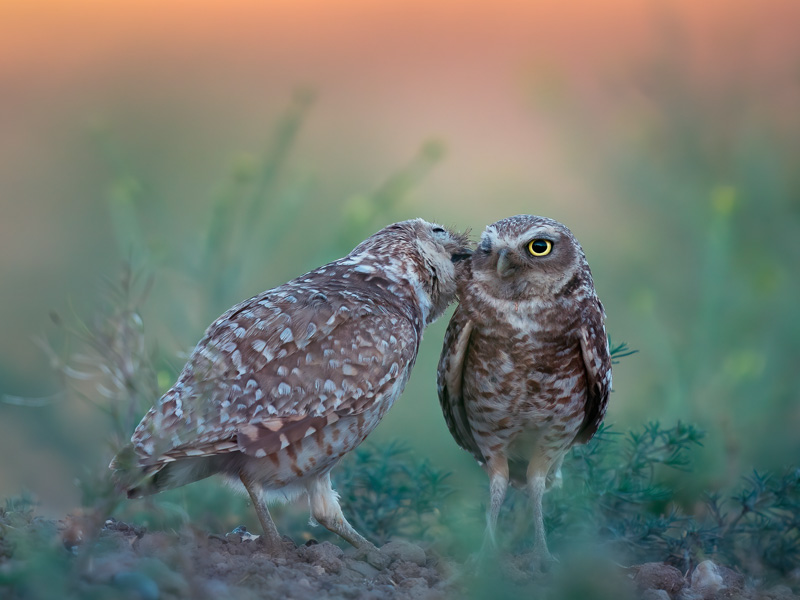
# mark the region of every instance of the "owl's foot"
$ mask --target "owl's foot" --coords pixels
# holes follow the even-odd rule
[[[250,497],[262,528],[267,548],[270,554],[276,557],[285,555],[285,551],[282,539],[273,521],[266,505],[260,494],[260,490],[248,473],[242,470],[239,474],[241,480]]]
[[[527,568],[534,574],[551,572],[558,563],[558,559],[551,554],[547,549],[535,551],[526,556]]]

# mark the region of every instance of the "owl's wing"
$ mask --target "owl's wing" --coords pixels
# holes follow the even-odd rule
[[[143,465],[238,450],[254,455],[277,450],[346,415],[357,415],[387,397],[396,387],[404,385],[419,346],[419,334],[407,317],[386,307],[386,303],[357,290],[315,288],[304,281],[305,285],[291,283],[263,293],[230,309],[209,327],[174,386],[144,418],[131,438]]]
[[[308,345],[301,361],[306,365],[287,377],[276,378],[266,374],[266,386],[275,390],[284,384],[291,387],[293,399],[281,404],[276,415],[260,413],[237,430],[237,439],[240,450],[255,457],[265,456],[278,451],[304,438],[315,434],[342,418],[362,415],[367,410],[384,402],[386,410],[404,387],[415,361],[420,340],[416,330],[408,319],[394,316],[373,314],[351,317],[336,327],[335,334]]]
[[[465,364],[469,349],[473,324],[459,304],[452,317],[445,334],[444,342],[437,373],[438,394],[440,403],[448,429],[459,446],[472,454],[478,462],[483,462],[484,458],[475,441],[467,416],[464,397],[462,393],[462,386]]]
[[[587,378],[587,394],[585,414],[584,420],[575,438],[576,443],[587,443],[597,431],[604,417],[606,411],[612,384],[612,376],[611,361],[607,338],[604,325],[604,311],[600,301],[595,299],[582,310],[581,326],[579,333],[582,356]]]

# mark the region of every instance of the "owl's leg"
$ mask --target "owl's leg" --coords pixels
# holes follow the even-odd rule
[[[388,566],[388,557],[382,555],[375,545],[359,534],[349,523],[343,515],[338,499],[338,494],[333,490],[330,479],[330,473],[328,472],[310,480],[306,486],[308,495],[311,514],[316,521],[327,529],[338,535],[361,551],[369,563],[379,568]]]
[[[281,537],[273,521],[266,505],[260,493],[260,488],[251,478],[249,474],[243,469],[239,472],[239,477],[248,493],[254,506],[258,518],[261,524],[270,552],[276,554],[283,554],[283,545]]]
[[[547,547],[543,515],[543,497],[546,490],[546,483],[550,465],[534,459],[529,464],[527,472],[527,490],[532,506],[534,526],[534,554],[539,561],[544,562],[549,562],[554,560]]]
[[[563,484],[563,478],[561,469],[565,454],[562,454],[550,468],[547,478],[546,486],[546,490],[550,490],[552,488],[560,488]]]
[[[487,550],[496,548],[496,526],[500,510],[504,501],[508,486],[509,478],[509,468],[507,458],[503,455],[494,455],[487,460],[485,467],[490,479],[490,499],[486,517],[487,523],[482,552]]]

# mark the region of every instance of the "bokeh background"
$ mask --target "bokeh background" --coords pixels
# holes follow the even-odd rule
[[[709,432],[696,456],[696,478],[677,478],[673,485],[696,488],[724,486],[751,469],[779,468],[800,460],[800,319],[796,316],[800,291],[800,4],[793,0],[556,2],[416,0],[266,0],[191,1],[1,0],[0,5],[0,395],[0,498],[30,490],[45,514],[61,515],[82,501],[76,480],[105,467],[111,454],[104,396],[90,381],[67,386],[53,365],[85,352],[78,334],[102,315],[126,262],[153,284],[141,308],[145,342],[163,392],[208,324],[229,305],[344,254],[360,240],[392,221],[419,216],[478,234],[491,222],[520,212],[547,215],[566,223],[584,244],[613,337],[640,351],[617,365],[608,422],[620,432],[652,420],[693,422]],[[452,442],[438,409],[434,374],[447,317],[428,329],[415,372],[404,395],[370,439],[380,445],[399,438],[438,467],[455,472],[453,483],[481,502],[485,485],[479,467]]]

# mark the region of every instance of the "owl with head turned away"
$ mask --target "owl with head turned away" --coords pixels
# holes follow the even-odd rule
[[[313,519],[355,546],[371,553],[376,549],[346,521],[331,485],[330,471],[344,455],[356,448],[379,422],[403,390],[413,368],[425,326],[439,317],[456,296],[455,263],[470,256],[466,236],[420,219],[392,224],[363,241],[350,254],[232,307],[209,326],[173,386],[156,403],[133,432],[132,443],[112,461],[115,479],[131,499],[188,484],[218,473],[243,486],[252,499],[268,545],[274,553],[283,553],[283,544],[264,499],[283,499],[306,493]]]
[[[525,490],[530,498],[534,534],[533,553],[537,566],[550,559],[543,522],[542,501],[546,489],[561,482],[561,465],[567,451],[576,443],[585,443],[593,437],[605,415],[611,388],[611,360],[604,324],[604,309],[596,294],[591,273],[584,252],[568,228],[553,219],[519,214],[488,226],[472,256],[458,265],[458,304],[447,329],[438,370],[438,396],[450,432],[460,447],[470,452],[488,474],[490,488],[484,549],[495,547],[496,523],[510,483]]]

